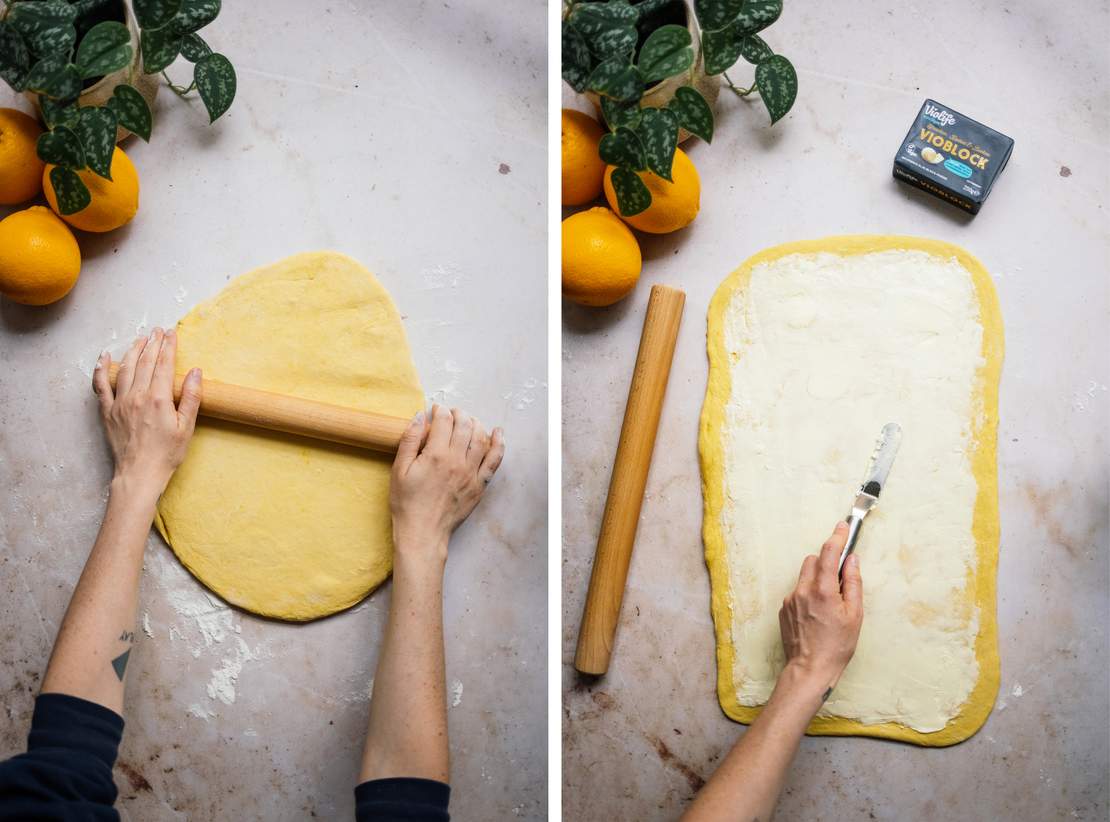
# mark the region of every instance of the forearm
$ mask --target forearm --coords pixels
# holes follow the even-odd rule
[[[409,550],[409,546],[397,545],[391,607],[374,682],[368,730],[359,781],[392,777],[418,777],[446,782],[449,778],[442,612],[442,580],[446,541],[441,549],[433,552]]]
[[[828,682],[789,665],[781,673],[771,697],[759,716],[731,751],[684,816],[685,822],[721,822],[725,820],[769,822],[789,768],[807,726],[823,702]]]
[[[107,509],[98,535],[73,594],[59,631],[43,683],[43,692],[63,693],[86,699],[122,714],[125,672],[134,637],[139,582],[144,550],[160,488],[157,484],[117,477],[111,483]]]

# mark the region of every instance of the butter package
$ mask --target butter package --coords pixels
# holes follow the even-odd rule
[[[893,174],[895,178],[932,194],[972,214],[978,213],[1009,159],[1014,143],[1013,139],[928,98],[894,158]]]

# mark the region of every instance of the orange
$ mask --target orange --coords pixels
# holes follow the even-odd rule
[[[604,133],[597,121],[585,114],[574,110],[563,109],[561,132],[562,156],[562,204],[566,206],[582,205],[598,198],[602,190],[602,181],[605,171],[605,164],[598,155],[598,145]]]
[[[81,262],[80,250],[72,232],[53,212],[42,206],[33,206],[27,209],[13,213],[0,222],[0,293],[13,301],[29,305],[45,305],[59,300],[71,290],[78,278]]]
[[[696,168],[686,153],[680,149],[676,149],[671,172],[672,183],[648,171],[637,172],[652,194],[652,203],[647,209],[633,216],[620,216],[623,220],[636,229],[650,233],[669,233],[683,228],[691,223],[697,215],[700,207],[700,181]],[[619,213],[615,192],[612,186],[611,179],[613,167],[607,169],[604,181],[605,195],[612,208]]]
[[[18,204],[36,196],[40,190],[44,164],[36,154],[36,142],[42,130],[34,119],[23,112],[10,108],[0,108],[0,205]]]
[[[635,237],[625,224],[607,208],[596,207],[567,217],[562,224],[562,292],[567,299],[587,306],[607,306],[625,297],[636,286],[642,267],[641,251]]]
[[[43,187],[48,203],[54,211],[73,227],[90,232],[107,232],[122,226],[132,219],[138,209],[139,193],[139,181],[136,169],[122,149],[115,147],[110,168],[112,179],[108,180],[87,168],[76,173],[88,188],[91,196],[91,202],[82,210],[70,215],[60,215],[56,199],[49,175],[54,166],[48,165],[43,174]]]

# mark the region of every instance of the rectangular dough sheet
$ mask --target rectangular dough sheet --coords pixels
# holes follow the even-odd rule
[[[1001,318],[993,285],[983,266],[962,248],[913,237],[851,236],[781,245],[751,257],[720,286],[711,303],[708,320],[709,385],[703,409],[699,442],[705,503],[703,529],[717,639],[718,697],[728,717],[750,724],[766,701],[784,662],[777,614],[806,554],[816,553],[835,521],[845,516],[883,423],[897,421],[903,428],[903,442],[879,506],[866,520],[857,548],[864,580],[865,616],[857,652],[837,687],[807,731],[812,734],[877,736],[932,746],[952,745],[973,735],[987,719],[998,689],[995,589],[999,534],[996,459],[997,397],[1003,349]]]

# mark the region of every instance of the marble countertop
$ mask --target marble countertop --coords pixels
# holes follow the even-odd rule
[[[489,496],[452,541],[445,606],[454,817],[461,819],[546,819],[546,379],[546,225],[546,20],[544,4],[309,4],[278,0],[261,14],[249,3],[228,3],[204,37],[231,58],[238,72],[238,96],[229,113],[211,128],[198,99],[183,103],[161,88],[152,143],[125,143],[142,177],[141,208],[133,223],[107,236],[81,235],[83,273],[70,297],[44,310],[0,300],[0,628],[1,757],[21,749],[53,637],[98,526],[110,465],[88,384],[94,357],[106,346],[118,356],[136,332],[171,323],[244,271],[303,250],[336,249],[356,257],[379,277],[399,305],[420,377],[430,399],[462,407],[506,431],[507,458]],[[302,626],[265,621],[230,608],[203,590],[152,533],[142,582],[139,639],[127,686],[127,729],[116,774],[124,820],[353,818],[353,792],[367,716],[368,692],[391,592],[388,584],[348,613]],[[0,104],[29,108],[3,88]]]
[[[709,299],[719,283],[750,254],[784,241],[847,233],[897,233],[934,237],[962,245],[981,259],[995,279],[1005,325],[1006,356],[1002,379],[999,466],[1002,535],[998,587],[1002,686],[992,715],[977,736],[955,748],[934,750],[864,738],[805,738],[775,816],[784,820],[1105,819],[1110,803],[1108,720],[1108,465],[1110,250],[1106,209],[1110,174],[1105,136],[1110,126],[1110,15],[1104,2],[1059,8],[1030,3],[962,3],[940,0],[929,5],[865,2],[844,6],[790,3],[766,39],[796,63],[802,87],[793,112],[771,130],[761,105],[721,93],[715,142],[688,144],[702,180],[702,211],[691,228],[670,236],[641,236],[645,270],[636,292],[609,310],[590,310],[563,304],[563,558],[564,819],[577,821],[674,819],[744,729],[723,716],[718,704],[708,576],[703,560],[697,426],[706,383],[705,318]],[[641,518],[611,670],[597,683],[579,679],[571,668],[580,615],[649,289],[656,282],[685,288],[687,300]],[[1014,137],[1015,152],[981,213],[973,219],[890,178],[893,153],[928,96]],[[585,106],[568,94],[563,105]]]

